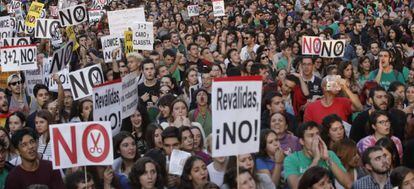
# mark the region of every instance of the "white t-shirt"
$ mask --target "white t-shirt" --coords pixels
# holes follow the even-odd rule
[[[224,180],[224,176],[225,172],[221,172],[216,170],[213,165],[214,162],[210,163],[207,167],[208,173],[209,173],[210,181],[214,183],[218,186],[221,187],[223,184]]]

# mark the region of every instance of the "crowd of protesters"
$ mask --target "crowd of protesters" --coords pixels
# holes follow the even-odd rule
[[[110,35],[107,14],[95,23],[86,22],[73,26],[79,47],[72,55],[69,67],[70,72],[97,64],[102,64],[106,81],[115,80],[134,73],[137,81],[139,105],[133,114],[122,121],[121,132],[113,136],[114,164],[110,166],[92,166],[53,170],[51,161],[53,157],[50,141],[49,125],[54,124],[93,121],[93,100],[89,97],[74,101],[70,89],[65,89],[56,74],[53,79],[58,85],[58,92],[53,92],[44,84],[37,84],[29,92],[24,73],[0,73],[6,76],[6,86],[0,90],[0,189],[18,189],[35,188],[66,189],[96,188],[191,189],[214,188],[229,189],[320,188],[389,189],[393,188],[414,189],[414,1],[404,0],[225,0],[225,16],[214,17],[212,1],[159,0],[155,1],[113,0],[103,9],[108,11],[144,7],[146,20],[154,24],[154,51],[141,50],[125,54],[123,48],[112,52],[113,58],[120,52],[123,60],[104,64],[100,37]],[[226,157],[212,157],[212,126],[211,93],[213,79],[230,76],[259,76],[263,79],[260,145],[258,153]],[[318,36],[324,39],[345,39],[344,57],[329,58],[301,54],[302,36]],[[181,176],[169,174],[168,165],[173,148],[193,154],[186,160]],[[50,57],[57,48],[47,40],[31,38],[37,46],[38,67],[42,70],[44,57]],[[198,16],[188,17],[187,5],[198,4],[201,10]],[[2,16],[9,15],[6,4],[11,2],[1,0]],[[73,5],[84,3],[91,7],[93,1],[73,1],[66,1]],[[62,47],[70,38],[62,27]],[[54,0],[45,2],[45,9],[59,4]],[[32,1],[23,1],[22,10],[27,10]],[[47,10],[46,18],[52,18]]]

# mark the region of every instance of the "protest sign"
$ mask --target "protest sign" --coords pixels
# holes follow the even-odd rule
[[[81,122],[79,123],[57,124],[49,126],[50,140],[52,148],[52,159],[53,169],[60,169],[83,166],[96,165],[112,165],[114,157],[113,157],[112,134],[109,122]]]
[[[321,48],[323,39],[324,38],[312,36],[302,36],[302,54],[305,55],[319,55],[320,53]]]
[[[331,58],[343,57],[344,55],[345,50],[346,40],[324,40],[322,43],[322,45],[320,53],[320,57]]]
[[[14,32],[17,33],[26,33],[30,34],[30,28],[26,26],[24,21],[23,19],[19,19],[12,17],[11,20],[11,25],[13,29]]]
[[[88,21],[88,15],[87,11],[86,6],[85,4],[82,4],[74,6],[59,10],[59,17],[61,26],[63,27],[76,25],[86,21]]]
[[[122,105],[121,101],[122,89],[122,84],[121,80],[114,80],[116,81],[107,82],[93,88],[93,119],[101,121],[109,121],[112,130],[112,134],[114,135],[118,134],[121,128],[122,122],[122,111],[121,107]]]
[[[126,54],[130,53],[134,51],[133,48],[133,42],[132,40],[133,36],[133,32],[128,30],[124,32],[125,48],[125,54]]]
[[[60,24],[59,20],[55,19],[38,19],[37,22],[35,29],[34,36],[36,38],[44,38],[48,39],[52,38],[59,39],[60,37],[60,32],[59,30]]]
[[[104,75],[100,64],[99,64],[92,66],[81,69],[74,72],[69,73],[69,80],[73,97],[74,100],[76,100],[92,95],[93,90],[93,86],[96,86],[103,83],[104,79]]]
[[[126,118],[133,114],[135,111],[138,105],[139,100],[138,99],[138,83],[136,79],[138,75],[134,73],[130,73],[122,78],[122,94],[121,98],[122,106],[122,119]]]
[[[12,29],[10,28],[0,28],[0,38],[7,38],[12,37]]]
[[[2,71],[4,72],[17,71],[28,70],[32,70],[37,69],[37,46],[35,45],[28,45],[24,46],[15,46],[3,47],[0,49],[1,59],[1,63]]]
[[[199,5],[191,5],[187,6],[187,8],[188,16],[191,17],[195,16],[199,16],[199,14],[200,10]]]
[[[119,38],[118,37],[108,36],[105,36],[101,37],[101,42],[103,51],[104,61],[106,63],[111,63],[112,61],[112,53],[115,49],[119,49],[121,50],[121,43]],[[115,56],[116,60],[121,60],[122,56],[121,57],[121,52],[120,50],[117,57],[116,58]]]
[[[16,37],[14,38],[3,38],[3,40],[0,40],[0,47],[15,46],[19,46],[30,45],[31,43],[31,41],[29,37]]]
[[[112,0],[93,0],[91,5],[89,6],[94,9],[98,9],[102,10],[104,6],[109,5],[110,2],[111,4]]]
[[[26,91],[28,95],[33,96],[34,96],[33,91],[34,86],[37,84],[43,84],[43,73],[41,69],[37,69],[35,70],[28,70],[24,71],[25,81],[26,87]]]
[[[31,27],[35,27],[36,23],[36,21],[40,16],[42,12],[42,10],[44,6],[44,4],[39,2],[33,1],[31,4],[29,11],[26,17],[25,24],[26,26]]]
[[[100,21],[102,17],[106,12],[105,10],[101,10],[97,9],[98,10],[90,10],[88,11],[89,17],[89,22],[91,23],[98,22]]]
[[[0,28],[8,28],[12,27],[11,24],[11,20],[10,16],[4,16],[0,17]]]
[[[212,85],[212,123],[213,127],[212,130],[213,138],[212,153],[213,157],[236,155],[250,153],[254,153],[259,151],[260,138],[260,117],[262,82],[262,76],[251,76],[249,77],[232,77],[215,79]]]
[[[138,50],[153,50],[154,38],[153,27],[153,23],[151,22],[142,22],[135,24],[137,25],[133,30],[133,49]]]
[[[109,28],[110,30],[110,35],[115,36],[122,37],[124,31],[128,30],[128,28],[132,28],[136,26],[137,23],[141,22],[145,22],[145,17],[144,8],[140,7],[142,8],[124,9],[125,10],[109,11],[107,12]]]
[[[55,73],[53,73],[58,75],[59,79],[61,82],[64,89],[70,89],[69,76],[68,78],[69,71],[67,68]],[[43,80],[43,84],[44,84],[48,87],[50,91],[57,92],[58,90],[58,85],[53,79],[53,74],[45,74]]]
[[[49,71],[50,75],[51,73],[55,73],[62,70],[62,69],[66,68],[69,63],[70,62],[72,57],[73,51],[72,51],[74,44],[72,41],[67,42],[64,46],[57,50],[53,53],[51,66]]]
[[[73,41],[74,44],[72,50],[73,51],[77,50],[79,47],[79,43],[77,41],[76,35],[74,31],[72,26],[70,26],[66,27],[66,31],[65,29],[67,35],[65,36],[68,36],[71,41]]]
[[[7,3],[8,12],[9,14],[13,14],[14,13],[18,10],[21,9],[22,3],[21,1],[12,0],[8,5]]]
[[[182,174],[185,163],[188,158],[191,157],[191,153],[186,152],[184,151],[173,149],[171,155],[171,157],[169,163],[169,174],[182,176]]]
[[[213,13],[215,17],[225,16],[225,9],[224,0],[212,0],[213,6]]]
[[[58,7],[56,6],[49,6],[50,17],[51,16],[54,18],[58,18]]]

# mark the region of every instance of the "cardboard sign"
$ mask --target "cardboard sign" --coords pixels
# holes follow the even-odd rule
[[[133,32],[128,30],[124,32],[125,48],[125,54],[126,54],[130,53],[134,51],[133,44],[133,39],[132,41],[133,36]]]
[[[69,72],[69,70],[68,69],[64,69],[56,73],[58,75],[59,79],[61,82],[64,89],[70,89],[69,76],[68,78]],[[49,75],[44,75],[43,81],[43,85],[44,84],[48,87],[50,91],[57,92],[58,90],[58,85],[53,79],[53,74],[47,74]]]
[[[90,23],[99,22],[104,14],[106,14],[106,11],[104,10],[90,10],[88,11],[89,17],[89,21]]]
[[[169,174],[177,175],[181,176],[182,174],[185,163],[188,158],[191,157],[191,153],[186,152],[184,151],[173,149],[171,155],[171,157],[169,163]]]
[[[34,96],[33,91],[34,86],[37,84],[43,84],[43,73],[41,69],[37,69],[35,70],[26,70],[24,73],[25,77],[26,91],[30,96]]]
[[[109,11],[107,12],[109,28],[110,30],[110,35],[115,36],[122,37],[124,31],[128,30],[128,28],[134,28],[138,22],[145,22],[145,15],[144,8],[140,7],[142,8],[137,8],[129,9],[114,11]]]
[[[2,47],[0,50],[2,71],[4,72],[17,71],[28,70],[32,70],[37,69],[37,46],[35,45],[30,45],[26,46],[16,46]]]
[[[87,97],[93,94],[93,87],[103,83],[104,81],[104,75],[100,64],[99,64],[92,66],[81,69],[74,72],[69,73],[69,80],[73,97],[74,101],[82,98]]]
[[[77,41],[76,35],[74,31],[72,26],[68,26],[67,28],[66,26],[66,33],[70,40],[74,42],[74,45],[72,50],[74,51],[78,49],[79,47],[79,43]]]
[[[67,42],[64,46],[57,50],[53,53],[51,67],[49,71],[49,74],[55,73],[62,70],[67,67],[70,62],[72,57],[73,51],[72,51],[74,44],[72,41]]]
[[[346,44],[346,40],[324,40],[322,44],[320,55],[320,57],[333,58],[343,57],[344,55]]]
[[[139,23],[136,25],[138,26],[133,29],[133,48],[139,50],[153,50],[154,38],[153,27],[153,23],[151,22],[141,22],[143,23]]]
[[[122,83],[120,79],[115,81],[106,83],[93,88],[93,119],[101,121],[109,121],[110,123],[113,135],[118,134],[121,128],[122,122],[122,111],[121,107],[122,105],[121,101],[122,91]]]
[[[85,4],[82,4],[59,10],[59,17],[62,28],[63,27],[76,25],[86,21],[88,21],[88,13]]]
[[[311,36],[302,36],[302,54],[305,55],[318,55],[320,54],[323,38],[319,37]]]
[[[19,46],[30,45],[31,43],[31,41],[29,37],[16,37],[14,38],[2,38],[4,39],[0,41],[0,47],[15,46]]]
[[[224,0],[214,0],[212,1],[213,5],[213,13],[215,17],[225,16],[225,9]]]
[[[29,11],[26,17],[25,24],[26,26],[31,27],[35,27],[36,23],[36,21],[40,16],[42,14],[42,10],[44,6],[44,4],[42,3],[33,1],[31,4]]]
[[[138,97],[138,88],[137,75],[134,73],[130,73],[122,78],[122,94],[121,98],[122,106],[122,119],[126,118],[133,114],[135,111],[138,105],[139,100]]]
[[[117,57],[115,57],[117,61],[122,59],[121,52],[121,42],[119,38],[118,37],[108,36],[102,36],[101,39],[102,46],[104,59],[105,63],[111,63],[112,61],[112,53],[114,50],[119,48],[120,50]]]
[[[83,166],[96,165],[113,165],[113,154],[112,135],[109,122],[81,122],[79,123],[57,124],[49,126],[50,140],[52,148],[52,157],[53,169],[60,169]]]
[[[34,34],[35,38],[44,38],[49,39],[53,38],[57,39],[61,38],[60,29],[59,31],[60,25],[60,24],[59,20],[55,19],[38,19],[36,25]]]
[[[215,157],[236,155],[250,153],[255,153],[259,151],[260,141],[260,128],[261,114],[260,116],[261,102],[262,80],[261,76],[252,76],[248,77],[232,77],[215,79],[212,85],[212,126],[213,124],[212,132],[213,136],[212,151],[212,156]]]
[[[189,17],[198,16],[199,16],[200,9],[198,5],[189,5],[188,7],[187,5],[187,9],[188,15]]]

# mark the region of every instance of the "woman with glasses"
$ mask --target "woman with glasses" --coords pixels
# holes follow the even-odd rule
[[[371,147],[375,145],[377,141],[381,139],[381,138],[388,137],[394,142],[397,148],[400,159],[402,158],[403,150],[402,145],[400,139],[396,137],[391,135],[392,132],[391,123],[388,116],[387,112],[381,111],[374,111],[370,116],[370,129],[371,135],[367,136],[359,141],[357,144],[357,147],[360,154],[361,154],[369,147]]]

